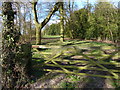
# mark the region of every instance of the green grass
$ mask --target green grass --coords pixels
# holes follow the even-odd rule
[[[32,62],[32,68],[33,66],[32,74],[33,78],[31,79],[31,83],[33,83],[37,81],[37,79],[38,79],[44,75],[45,73],[40,66],[39,68],[38,66],[43,64],[44,62],[44,58],[42,58],[42,56],[38,53],[37,52],[37,51],[33,49]]]
[[[76,87],[76,83],[66,82],[68,81],[60,83],[60,88],[71,89],[75,89]]]
[[[85,49],[89,51],[85,51],[89,53],[85,55],[89,56],[93,56],[94,58],[99,60],[100,58],[104,58],[109,56],[109,55],[104,53],[103,50],[109,50],[117,48],[114,45],[105,43],[97,42],[80,41],[78,40],[67,40],[63,43],[60,42],[56,40],[45,40],[41,42],[48,44],[46,45],[57,46],[66,46],[64,47],[72,46],[76,46],[80,48],[78,49]],[[38,58],[36,59],[31,60],[33,61],[33,65],[36,66],[44,63],[44,56],[40,53],[45,52],[57,53],[55,51],[57,50],[61,50],[65,48],[59,48],[61,49],[57,49],[53,50],[49,49],[37,51],[34,49],[32,50],[33,54],[33,58]],[[74,82],[62,82],[61,85],[62,88],[73,88],[71,89],[75,88],[76,84],[75,82],[76,82],[81,80],[80,76],[73,75],[69,75],[65,78],[69,78],[69,79]],[[45,73],[44,72],[40,72],[40,68],[42,67],[37,67],[39,68],[33,68],[38,72],[33,73],[38,77],[44,76]],[[51,38],[55,38],[59,36],[46,36],[44,37]],[[66,56],[64,55],[66,55],[67,58],[67,54],[64,54],[63,53],[64,56],[61,55],[60,59],[61,58]],[[117,56],[118,55],[113,56],[116,58]],[[47,57],[50,55],[46,55]]]
[[[43,35],[45,36],[41,36],[44,38],[60,38],[60,35]]]
[[[81,80],[80,76],[76,75],[67,75],[66,77],[70,79],[71,81],[75,82],[76,81],[80,81]]]

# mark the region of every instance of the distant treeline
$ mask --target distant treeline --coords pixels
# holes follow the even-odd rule
[[[91,39],[108,40],[116,42],[120,40],[120,33],[119,29],[120,25],[119,26],[120,20],[119,13],[119,9],[112,4],[108,2],[98,2],[98,3],[94,5],[88,4],[83,8],[79,10],[73,11],[68,14],[70,14],[69,17],[66,17],[68,13],[66,12],[64,16],[64,22],[65,20],[64,29],[64,35],[70,38],[75,39],[79,38],[80,39]],[[53,24],[49,26],[46,26],[45,31],[44,29],[44,34],[49,35],[59,35],[60,33],[60,27],[59,23],[57,24]]]

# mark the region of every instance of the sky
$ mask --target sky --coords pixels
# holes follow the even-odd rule
[[[94,4],[98,2],[96,1],[102,1],[103,2],[107,1],[110,2],[116,6],[118,6],[118,3],[120,0],[88,0],[89,2],[90,4]],[[86,5],[87,1],[87,0],[75,0],[75,1],[77,4],[79,9],[83,7],[85,3]]]
[[[78,7],[78,9],[80,9],[84,7],[85,5],[86,3],[87,5],[87,0],[74,0]],[[117,8],[118,4],[118,3],[120,0],[101,0],[99,1],[105,2],[106,1],[110,2],[116,6]],[[100,0],[89,0],[89,3],[93,5],[96,3],[98,3],[96,2]],[[48,22],[49,25],[53,23],[60,22],[60,20],[53,20],[55,21],[51,20],[50,20],[49,24]],[[67,0],[67,1],[68,1],[69,0]]]

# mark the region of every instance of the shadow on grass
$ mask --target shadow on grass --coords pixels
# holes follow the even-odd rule
[[[100,89],[105,88],[105,78],[96,77],[92,77],[88,76],[84,78],[86,79],[86,80],[85,84],[83,81],[84,85],[82,86],[83,90],[85,90],[94,89],[94,90],[98,89],[102,88]],[[90,72],[95,74],[96,73],[100,73],[98,72],[93,71],[94,72]]]
[[[44,58],[33,58],[33,59],[32,63],[34,67],[35,66],[40,65],[39,66],[41,65],[41,67],[36,68],[36,66],[35,68],[33,67],[33,78],[34,76],[33,80],[36,80],[44,75],[45,75],[46,71],[45,73],[42,69],[44,68],[48,69],[46,68],[54,70],[52,69],[58,70],[61,68],[55,67],[48,67],[50,66],[42,67],[42,63],[43,65],[44,63]],[[86,77],[91,79],[84,85],[84,88],[88,87],[91,88],[89,87],[94,88],[99,88],[99,87],[103,88],[105,83],[105,79],[104,78],[94,77]],[[102,50],[101,47],[102,46],[93,46],[89,48],[91,48],[91,50]],[[73,60],[73,59],[71,59],[72,56],[65,56],[63,59]],[[109,62],[111,60],[112,56],[108,56],[110,57],[106,58],[107,59],[103,61]],[[56,62],[61,65],[65,65],[67,64],[62,62]],[[80,42],[76,44],[90,43],[91,42]],[[88,70],[81,70],[82,73],[84,73],[88,72]],[[93,71],[93,73],[96,73],[99,74],[97,73],[102,74],[100,72]],[[73,43],[69,43],[68,46],[70,45],[74,45],[76,43],[71,44]],[[43,51],[47,49],[45,49],[40,49],[40,51]],[[88,50],[84,50],[82,51],[80,52],[82,53],[86,51]],[[112,67],[113,69],[113,66],[108,66],[110,67],[106,66],[108,68]],[[68,69],[70,70],[73,71],[73,67],[72,69]],[[71,63],[67,63],[69,66],[70,64]],[[79,59],[74,59],[75,60],[78,60]],[[80,58],[79,61],[80,60],[81,60]],[[65,68],[67,69],[69,68]],[[100,83],[101,82],[103,83]]]
[[[35,81],[34,82],[45,74],[45,73],[42,69],[42,67],[35,67],[38,65],[42,65],[44,63],[44,59],[42,58],[32,58],[32,74],[31,72],[32,75],[31,80]]]
[[[38,51],[42,51],[49,50],[49,48],[37,48]]]
[[[49,40],[44,40],[44,42],[42,42],[42,45],[45,45],[49,43],[54,43],[58,41],[59,40],[51,40],[47,39]]]

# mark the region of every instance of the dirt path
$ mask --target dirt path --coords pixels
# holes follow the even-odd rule
[[[74,83],[72,82],[76,83],[76,85],[74,88],[85,88],[83,89],[88,88],[113,88],[114,90],[114,88],[111,84],[111,83],[110,79],[106,79],[98,77],[81,76],[80,75],[81,79],[80,81],[76,81],[76,82],[75,81],[71,81],[70,78],[66,78],[66,74],[52,73],[50,73],[49,76],[45,75],[47,76],[37,81],[36,83],[32,84],[32,89],[31,90],[42,88],[62,88],[61,86],[61,82],[62,83],[68,82],[71,83],[69,82]],[[70,88],[70,86],[67,87],[67,86],[64,88]]]

